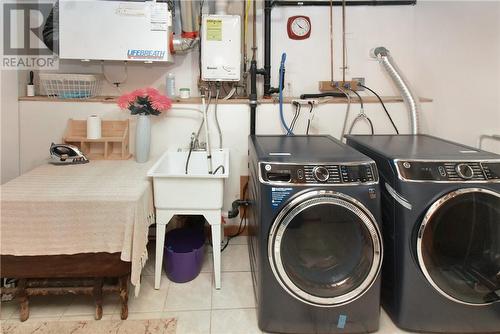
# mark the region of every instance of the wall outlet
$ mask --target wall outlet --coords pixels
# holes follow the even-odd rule
[[[365,85],[365,78],[363,77],[354,77],[353,76],[352,81],[355,81],[359,83],[357,84]],[[358,85],[357,86],[357,91],[364,91],[365,89],[365,88]]]

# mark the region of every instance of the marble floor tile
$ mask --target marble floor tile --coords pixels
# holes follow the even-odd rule
[[[69,306],[78,296],[68,295],[61,296],[35,296],[29,297],[29,319],[38,318],[47,318],[60,317]]]
[[[177,330],[176,334],[210,334],[211,315],[211,311],[207,310],[205,311],[186,311],[164,312],[163,315],[164,318],[177,318]]]
[[[222,286],[220,290],[212,289],[212,309],[248,308],[252,308],[255,307],[255,303],[252,280],[250,272],[222,272],[221,281]]]
[[[248,236],[239,236],[232,238],[230,242],[231,245],[248,245]]]
[[[200,310],[209,310],[211,307],[212,279],[212,273],[201,273],[193,280],[186,283],[177,283],[171,282],[169,288],[164,309],[166,311]]]
[[[166,298],[168,290],[170,283],[170,281],[164,277],[161,281],[160,289],[155,291],[154,286],[154,276],[143,276],[141,282],[141,287],[140,292],[138,297],[135,297],[133,291],[129,296],[128,305],[129,313],[136,312],[158,312],[162,311]]]
[[[250,265],[248,249],[247,245],[234,245],[230,243],[228,247],[224,251],[222,254],[221,267],[223,272],[242,271],[250,271]]]
[[[19,308],[19,306],[18,302],[14,299],[14,300],[2,302],[0,304],[0,320],[5,320],[10,318],[14,313],[18,312]]]
[[[64,317],[69,316],[95,315],[95,302],[93,296],[76,296],[70,305],[66,309],[63,314]],[[117,293],[107,294],[103,296],[103,315],[108,315],[113,314],[119,311],[120,307],[120,299]]]
[[[248,334],[261,333],[258,327],[257,322],[256,311],[253,307],[249,309],[237,309],[215,310],[212,311],[211,322],[211,334]]]

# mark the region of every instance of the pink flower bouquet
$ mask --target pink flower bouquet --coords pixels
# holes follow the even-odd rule
[[[130,93],[122,95],[118,100],[118,106],[123,109],[129,109],[132,115],[160,115],[162,111],[170,109],[172,105],[171,99],[163,95],[157,90],[153,88],[147,88],[145,89],[138,89]]]

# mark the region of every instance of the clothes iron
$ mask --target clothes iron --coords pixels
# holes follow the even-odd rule
[[[56,144],[52,143],[50,148],[51,164],[61,165],[80,164],[88,163],[89,159],[85,155],[79,148],[73,145],[65,144]]]

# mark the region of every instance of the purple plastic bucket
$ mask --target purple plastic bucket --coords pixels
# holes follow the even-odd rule
[[[164,251],[164,264],[167,277],[173,282],[182,283],[190,281],[197,277],[200,273],[204,257],[204,237],[203,230],[188,228],[181,228],[170,231],[166,234],[166,239]]]

